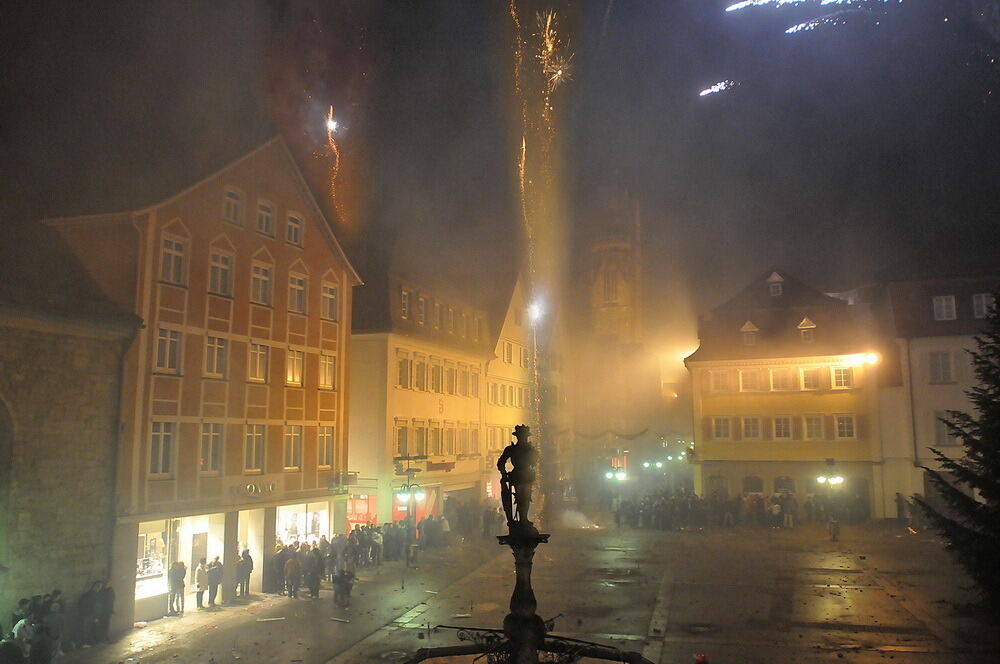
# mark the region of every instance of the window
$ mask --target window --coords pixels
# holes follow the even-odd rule
[[[207,424],[202,424],[201,439],[201,450],[199,464],[199,470],[203,473],[218,473],[221,468],[221,459],[223,444],[223,424],[215,423],[209,423]]]
[[[470,438],[469,449],[470,453],[475,454],[479,454],[480,450],[480,433],[478,428],[474,428],[470,430]]]
[[[754,368],[750,370],[742,370],[739,372],[740,380],[740,389],[745,392],[752,391],[760,391],[760,372]]]
[[[802,342],[807,343],[812,343],[815,339],[815,330],[810,328],[811,329],[800,329],[800,338]]]
[[[339,321],[339,293],[337,287],[329,284],[322,284],[321,309],[321,314],[322,318],[333,321]]]
[[[286,241],[290,244],[301,247],[303,244],[303,222],[301,218],[293,215],[288,215],[286,225]]]
[[[287,471],[292,471],[301,469],[302,459],[303,437],[303,425],[287,425],[285,429],[283,457],[283,469]]]
[[[609,302],[617,300],[617,273],[611,269],[604,272],[603,287],[604,300]]]
[[[782,289],[783,291],[782,283],[778,282],[774,283],[769,283],[769,293],[771,297],[778,297],[782,295]]]
[[[776,416],[773,421],[774,430],[773,433],[775,439],[790,439],[792,436],[792,424],[791,417],[785,416]]]
[[[453,427],[445,428],[444,454],[450,456],[455,454],[455,443],[456,431]]]
[[[396,450],[397,456],[404,457],[409,456],[408,435],[408,428],[406,424],[401,422],[397,422],[395,435],[396,443]]]
[[[834,389],[839,389],[854,388],[854,372],[852,367],[834,367],[832,370],[832,385]]]
[[[731,437],[731,422],[729,417],[714,417],[712,421],[712,426],[713,438],[720,439],[727,439]]]
[[[468,338],[468,317],[467,313],[463,311],[460,315],[460,334],[462,338]]]
[[[272,301],[272,268],[264,265],[254,264],[252,268],[251,301],[258,304],[267,305],[271,305]]]
[[[754,346],[756,343],[756,332],[745,332],[742,334],[743,344],[746,346]]]
[[[935,411],[933,414],[934,418],[933,422],[934,426],[934,441],[936,445],[955,445],[960,443],[952,434],[944,420],[949,420],[949,413],[946,411]]]
[[[245,444],[244,451],[244,471],[249,472],[262,472],[265,454],[266,426],[262,424],[251,424],[246,426]]]
[[[458,430],[458,454],[469,454],[469,429],[464,426]]]
[[[181,333],[177,331],[160,328],[158,334],[156,356],[156,369],[162,371],[167,371],[175,373],[179,372],[180,360],[180,345]]]
[[[839,439],[852,439],[856,437],[856,421],[854,415],[846,414],[839,414],[834,416],[836,427],[836,437]]]
[[[268,373],[269,357],[269,346],[262,344],[249,343],[248,380],[256,382],[266,382]]]
[[[442,368],[441,364],[433,364],[431,368],[431,390],[436,393],[442,393],[443,389]]]
[[[445,393],[452,395],[456,394],[456,371],[455,367],[445,367]]]
[[[824,430],[823,415],[804,415],[804,420],[805,438],[808,440],[819,440],[824,438]]]
[[[979,319],[984,319],[995,310],[995,295],[988,293],[973,294],[973,310],[974,318]]]
[[[770,373],[771,383],[771,389],[774,391],[786,391],[792,389],[792,372],[788,369],[772,369]]]
[[[427,389],[427,361],[421,357],[418,357],[415,362],[414,371],[414,388],[418,390],[423,391]]]
[[[417,320],[418,324],[423,325],[426,323],[426,300],[422,297],[418,297],[417,302]]]
[[[432,456],[437,456],[441,454],[442,432],[440,424],[431,423],[428,454]]]
[[[411,387],[411,359],[407,356],[399,356],[397,359],[397,385],[398,387],[407,389]]]
[[[149,473],[153,475],[168,476],[172,471],[173,451],[175,440],[175,423],[171,422],[153,421],[152,425],[150,445],[150,458]]]
[[[413,450],[415,456],[426,456],[427,428],[423,423],[415,423],[413,441]]]
[[[818,390],[820,386],[820,370],[815,368],[810,369],[803,369],[801,372],[801,381],[803,390]]]
[[[318,466],[322,468],[330,468],[333,464],[334,441],[335,435],[335,426],[322,425],[318,427]]]
[[[524,347],[520,347],[519,351],[520,359],[520,366],[523,368],[528,368],[530,365],[529,354],[528,349]]]
[[[934,320],[956,320],[955,295],[943,295],[941,296],[934,296],[932,300],[933,304],[933,312]]]
[[[453,308],[449,306],[447,309],[446,318],[446,331],[449,333],[455,333],[455,313]]]
[[[729,391],[729,373],[722,371],[714,371],[709,373],[710,379],[710,390],[713,392],[718,392]]]
[[[294,275],[289,277],[289,292],[288,309],[293,312],[302,314],[306,314],[307,290],[307,282],[306,278]]]
[[[161,262],[161,281],[177,285],[185,286],[185,280],[186,244],[181,241],[168,238],[164,238],[162,247]]]
[[[336,386],[336,356],[325,354],[320,354],[319,361],[319,388],[332,389]]]
[[[210,336],[209,335],[206,340],[205,375],[216,377],[224,377],[226,372],[228,344],[226,339]]]
[[[469,373],[468,369],[463,367],[458,372],[458,383],[457,392],[460,396],[469,397]]]
[[[209,292],[227,297],[232,295],[232,287],[233,257],[228,254],[213,251],[210,255]]]
[[[470,379],[470,397],[478,399],[479,397],[479,392],[480,376],[478,372],[472,372]]]
[[[761,437],[761,422],[759,417],[744,417],[742,420],[742,437],[745,439],[756,439]]]
[[[303,385],[304,363],[304,352],[290,349],[286,351],[286,384],[291,385]]]
[[[243,198],[238,192],[231,190],[225,192],[224,198],[223,217],[228,222],[240,225],[243,225]]]
[[[259,202],[257,212],[256,230],[261,233],[274,237],[274,208],[270,203],[264,202]]]
[[[950,353],[945,351],[934,351],[929,353],[930,383],[935,384],[948,383],[953,382],[953,374]]]
[[[512,364],[513,356],[513,344],[508,341],[504,341],[503,348],[503,359],[506,364]]]
[[[401,301],[400,312],[401,318],[406,319],[410,318],[410,293],[406,290],[401,290]]]
[[[435,301],[432,308],[432,324],[435,329],[440,329],[441,323],[441,305],[439,302]]]

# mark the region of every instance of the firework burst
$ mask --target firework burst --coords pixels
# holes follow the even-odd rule
[[[732,80],[724,80],[700,91],[699,96],[703,97],[727,91],[739,86],[739,82]]]
[[[335,133],[338,127],[338,123],[334,116],[335,114],[334,106],[331,105],[326,116],[325,127],[328,147],[330,151],[331,160],[329,179],[329,188],[331,199],[335,207],[339,208],[336,193],[336,189],[337,177],[339,173],[341,160],[341,153],[335,137]]]

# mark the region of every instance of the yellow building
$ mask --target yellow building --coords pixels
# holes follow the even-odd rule
[[[878,355],[846,301],[827,296],[789,276],[771,270],[704,318],[699,330],[700,346],[685,362],[692,376],[695,431],[695,491],[708,497],[789,492],[801,503],[811,494],[824,501],[832,490],[855,516],[883,516],[881,457],[878,415]],[[844,477],[844,482],[831,488],[818,477]]]
[[[489,459],[495,459],[503,448],[512,441],[513,428],[518,424],[535,425],[535,330],[529,310],[529,305],[523,279],[519,278],[515,282],[497,338],[494,357],[486,363],[487,398],[485,406],[486,436]],[[487,498],[499,498],[498,474],[494,471],[489,477],[486,487]]]
[[[463,298],[443,288],[432,288],[396,274],[373,275],[373,282],[359,294],[353,321],[350,454],[351,469],[359,476],[349,501],[348,518],[351,523],[396,521],[404,519],[412,508],[418,519],[428,514],[442,514],[446,498],[476,502],[485,494],[484,475],[491,465],[483,458],[483,415],[485,362],[492,356],[493,346],[485,311],[468,304]],[[421,485],[402,499],[400,489],[409,482]]]

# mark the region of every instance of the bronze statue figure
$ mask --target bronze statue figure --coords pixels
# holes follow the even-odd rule
[[[497,467],[500,472],[501,500],[509,527],[519,524],[523,526],[532,526],[531,521],[527,518],[532,500],[532,487],[536,477],[535,469],[537,454],[530,442],[530,427],[522,424],[516,426],[513,433],[516,442],[508,445],[503,451],[497,462]],[[506,465],[509,460],[512,467],[509,472]]]

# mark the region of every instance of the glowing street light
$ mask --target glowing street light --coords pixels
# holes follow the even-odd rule
[[[656,468],[662,468],[663,466],[663,462],[661,461],[657,461],[655,464]]]
[[[646,461],[642,463],[643,468],[648,468],[651,466],[650,462]]]
[[[614,472],[610,471],[609,471],[605,473],[605,478],[610,480],[614,478]]]
[[[627,473],[623,471],[619,471],[615,473],[615,479],[619,481],[624,481],[627,477]]]

